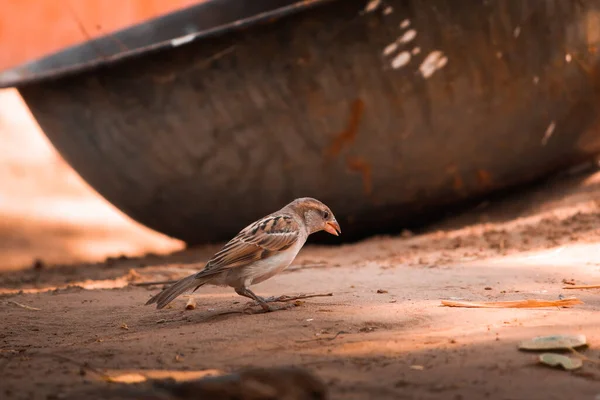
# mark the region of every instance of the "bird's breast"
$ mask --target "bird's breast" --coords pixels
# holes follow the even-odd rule
[[[294,246],[287,250],[276,254],[274,254],[267,258],[256,262],[245,267],[243,272],[244,278],[248,285],[257,284],[264,281],[281,272],[285,269],[292,263],[304,243],[300,242]]]

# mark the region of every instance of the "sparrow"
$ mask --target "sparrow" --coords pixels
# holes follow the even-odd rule
[[[267,312],[276,310],[268,305],[279,298],[265,299],[253,293],[248,287],[262,282],[285,270],[292,262],[305,243],[309,235],[323,230],[337,236],[341,233],[341,229],[332,211],[323,203],[313,198],[304,197],[296,199],[279,210],[260,219],[244,228],[207,262],[202,270],[178,281],[151,298],[145,305],[157,303],[157,309],[161,309],[182,294],[191,289],[196,290],[206,284],[232,287],[237,294],[254,300]]]

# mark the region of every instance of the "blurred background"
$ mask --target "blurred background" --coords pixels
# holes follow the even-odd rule
[[[140,255],[148,252],[161,253],[169,252],[183,247],[183,243],[155,232],[133,221],[105,200],[86,184],[58,154],[43,134],[15,89],[5,89],[0,92],[0,270],[24,268],[32,266],[34,262],[55,263],[66,263],[84,261],[99,261],[109,256]]]
[[[476,204],[506,190],[526,186],[581,163],[590,163],[600,152],[597,77],[600,12],[597,4],[560,2],[511,8],[499,3],[445,7],[445,1],[421,2],[364,0],[342,2],[289,0],[257,2],[178,0],[9,1],[4,1],[0,21],[0,87],[19,87],[0,91],[0,240],[0,268],[11,269],[42,263],[55,264],[174,251],[184,247],[226,240],[239,231],[241,221],[252,221],[296,197],[315,196],[332,207],[344,229],[344,242],[381,234],[397,234],[452,213],[453,205]],[[465,48],[465,34],[474,44]],[[537,23],[544,18],[553,26]]]
[[[94,191],[60,156],[40,129],[16,89],[0,89],[0,270],[25,268],[39,262],[52,264],[85,261],[99,261],[111,256],[135,256],[150,252],[159,254],[183,248],[183,243],[155,232],[131,220]],[[55,1],[49,0],[3,0],[0,22],[0,70],[5,70],[18,65],[157,16],[202,1],[194,0],[161,1],[153,0],[123,2],[118,0]],[[24,25],[29,35],[22,35]]]

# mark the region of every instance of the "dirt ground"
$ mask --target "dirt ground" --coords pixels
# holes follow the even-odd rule
[[[333,293],[331,297],[309,298],[293,309],[266,314],[243,314],[247,301],[226,288],[202,288],[195,296],[199,307],[185,311],[186,298],[180,298],[162,311],[142,305],[162,285],[140,286],[144,282],[180,278],[199,268],[218,247],[214,246],[177,252],[169,256],[112,259],[96,264],[30,268],[0,274],[0,398],[13,399],[101,398],[98,389],[113,389],[126,384],[108,383],[93,370],[124,380],[133,372],[148,376],[168,375],[180,379],[213,371],[230,372],[246,366],[297,365],[308,369],[325,381],[333,399],[600,399],[600,290],[568,290],[569,284],[600,284],[600,171],[564,177],[501,200],[485,202],[474,209],[452,217],[416,236],[407,231],[397,236],[371,238],[359,243],[328,247],[306,246],[288,271],[255,287],[258,295]],[[563,333],[585,333],[591,347],[583,351],[589,359],[580,370],[569,372],[536,365],[536,355],[517,351],[517,342],[536,336]],[[556,300],[573,295],[585,303],[571,308],[511,309],[452,308],[440,306],[443,299],[479,301],[533,299]]]

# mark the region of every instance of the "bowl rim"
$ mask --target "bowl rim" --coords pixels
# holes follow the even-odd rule
[[[169,48],[181,46],[203,38],[224,34],[230,31],[242,29],[265,21],[269,22],[333,0],[253,0],[249,1],[229,0],[206,0],[197,4],[177,10],[129,27],[61,50],[51,54],[0,72],[0,88],[15,87],[73,74],[126,59]]]

